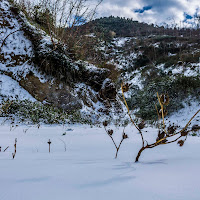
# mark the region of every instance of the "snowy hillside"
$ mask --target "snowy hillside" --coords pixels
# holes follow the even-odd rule
[[[50,36],[38,26],[32,24],[28,21],[23,13],[17,14],[14,7],[6,0],[0,2],[1,13],[0,16],[1,24],[0,29],[1,47],[1,61],[0,66],[1,78],[1,88],[0,93],[1,99],[8,100],[6,99],[13,100],[13,99],[22,100],[27,99],[31,101],[37,101],[63,109],[66,111],[79,111],[84,119],[88,115],[93,122],[98,120],[106,112],[109,118],[113,118],[115,111],[121,109],[121,103],[115,102],[118,97],[114,96],[114,100],[110,99],[106,96],[107,84],[103,86],[104,80],[111,81],[106,79],[108,74],[111,72],[106,69],[100,69],[95,66],[87,62],[79,61],[75,62],[63,53],[65,49],[52,50],[53,44]],[[111,94],[115,94],[115,86],[109,93]],[[55,38],[53,42],[58,42]],[[109,106],[105,107],[107,103]]]
[[[0,14],[0,36],[1,50],[0,48],[1,58],[0,68],[1,76],[1,91],[0,93],[1,97],[11,97],[15,98],[16,96],[20,99],[28,99],[33,100],[34,98],[26,91],[21,87],[19,85],[18,81],[20,76],[26,75],[33,66],[29,62],[32,56],[33,52],[32,45],[30,41],[25,37],[23,33],[20,29],[20,25],[11,12],[8,2],[4,0],[0,2],[1,13]],[[11,76],[6,75],[11,73]]]
[[[162,35],[158,36],[154,35],[153,36],[119,37],[114,38],[106,45],[103,43],[98,47],[108,64],[113,65],[119,72],[120,70],[119,80],[129,83],[130,87],[127,96],[130,109],[135,109],[138,116],[144,119],[149,119],[156,118],[155,104],[157,100],[156,93],[168,93],[170,98],[170,103],[168,107],[168,114],[172,114],[180,109],[189,105],[184,103],[190,101],[199,103],[200,85],[199,72],[200,74],[200,47],[198,42],[198,38],[178,37],[167,35]]]

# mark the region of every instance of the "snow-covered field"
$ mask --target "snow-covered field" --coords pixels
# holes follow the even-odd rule
[[[200,164],[200,138],[190,136],[184,146],[180,147],[175,143],[158,147],[144,151],[138,164],[133,162],[141,144],[140,136],[134,127],[130,126],[125,129],[126,134],[128,134],[129,139],[124,141],[118,155],[118,159],[114,159],[115,151],[114,147],[110,139],[106,134],[103,128],[91,127],[84,125],[64,126],[52,126],[30,127],[27,131],[27,126],[21,126],[10,131],[10,125],[2,125],[0,131],[0,146],[4,149],[9,146],[7,152],[0,152],[0,199],[3,200],[67,200],[114,200],[129,199],[144,200],[148,199],[153,200],[200,200],[200,176],[199,172]],[[148,133],[144,133],[145,139],[152,141],[156,138],[157,130],[148,127]],[[114,137],[119,141],[121,137],[122,128],[111,127],[114,129]],[[17,154],[13,161],[12,154],[14,151],[14,141],[17,137]],[[48,146],[47,142],[50,138],[52,142],[51,147],[51,153],[48,152]],[[66,135],[62,134],[66,131]]]

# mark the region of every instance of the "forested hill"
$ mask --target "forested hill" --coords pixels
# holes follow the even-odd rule
[[[197,30],[191,30],[187,28],[184,28],[180,29],[175,27],[175,24],[173,28],[172,28],[154,25],[155,24],[149,24],[142,22],[135,21],[131,19],[123,17],[117,17],[111,16],[109,17],[105,17],[96,19],[90,22],[83,25],[82,27],[82,31],[86,31],[88,33],[97,33],[102,36],[106,39],[110,39],[114,36],[119,37],[132,37],[139,36],[160,35],[165,35],[178,36],[182,35],[186,37],[192,35],[190,34],[196,35]]]

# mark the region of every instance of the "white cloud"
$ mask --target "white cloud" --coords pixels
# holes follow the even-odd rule
[[[129,18],[133,18],[133,20],[137,20],[141,22],[145,22],[159,24],[163,23],[163,22],[171,24],[174,23],[180,25],[180,21],[184,21],[186,14],[193,17],[196,13],[200,15],[200,0],[103,0],[98,9],[97,17],[108,16],[112,15],[117,16]],[[86,0],[90,6],[94,8],[96,4],[99,0]],[[135,12],[135,10],[142,10],[146,7],[147,9],[143,12]],[[33,3],[39,2],[43,0],[29,0]],[[194,21],[193,19],[187,19],[190,23]],[[69,0],[72,1],[77,1],[75,0]],[[49,0],[54,1],[56,0]],[[18,1],[20,0],[15,0]]]
[[[194,16],[196,12],[200,15],[200,7],[199,0],[104,0],[100,6],[99,7],[98,12],[98,16],[111,16],[109,15],[124,17],[132,18],[135,20],[142,21],[150,23],[154,23],[159,24],[165,22],[174,23],[174,22],[178,24],[185,19],[185,13],[186,13],[191,16]],[[142,13],[137,12],[133,12],[137,9],[142,9],[147,6],[151,6],[152,8],[147,10]],[[188,20],[191,21],[193,20]]]

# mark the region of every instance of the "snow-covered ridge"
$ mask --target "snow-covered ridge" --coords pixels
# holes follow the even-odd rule
[[[8,97],[12,99],[18,98],[22,100],[27,99],[35,101],[35,100],[27,91],[20,87],[18,82],[21,76],[22,77],[29,73],[30,69],[34,69],[34,67],[30,61],[33,55],[32,43],[25,37],[23,32],[17,20],[13,15],[10,10],[10,6],[8,2],[4,0],[0,2],[1,13],[0,18],[0,43],[2,47],[0,52],[1,54],[0,70],[2,74],[0,75],[1,87],[0,93],[1,97]],[[13,79],[4,74],[2,73],[6,72],[6,74],[11,73],[15,79]]]
[[[21,25],[11,11],[10,8],[11,5],[5,0],[0,1],[0,6],[2,14],[0,16],[0,42],[2,46],[1,51],[1,55],[2,57],[0,65],[0,70],[2,74],[0,79],[6,88],[6,83],[11,86],[10,90],[1,90],[1,94],[8,97],[12,96],[14,99],[17,95],[19,99],[24,99],[35,100],[27,91],[20,87],[18,82],[21,78],[25,78],[27,74],[31,71],[35,76],[39,78],[41,82],[46,82],[45,77],[39,72],[34,64],[33,65],[32,58],[34,57],[33,48],[31,41],[27,38],[22,30]],[[8,73],[12,76],[6,77]],[[5,91],[10,92],[12,94],[7,93],[6,95]],[[16,87],[13,87],[15,82]]]

